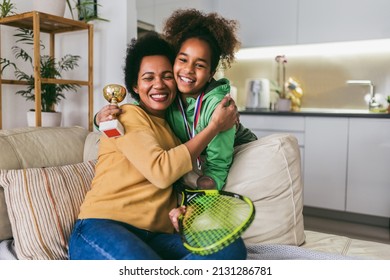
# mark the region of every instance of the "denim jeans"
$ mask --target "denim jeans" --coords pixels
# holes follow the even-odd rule
[[[70,238],[69,245],[69,259],[78,260],[160,260],[162,259],[169,260],[239,260],[246,259],[247,253],[243,240],[240,238],[225,248],[213,254],[202,256],[194,254],[189,251],[183,246],[180,234],[154,233],[134,227],[128,224],[106,219],[85,219],[83,220],[77,220]]]

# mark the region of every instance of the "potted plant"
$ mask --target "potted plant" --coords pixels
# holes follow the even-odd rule
[[[33,10],[38,11],[45,13],[63,17],[65,12],[66,2],[69,0],[33,0]]]
[[[80,60],[80,56],[67,54],[58,60],[48,55],[41,55],[40,60],[40,73],[42,79],[61,79],[63,72],[69,71],[78,67],[78,61]],[[64,91],[72,91],[76,92],[80,86],[76,84],[69,84],[65,83],[55,84],[42,83],[41,88],[41,109],[43,113],[51,113],[55,112],[55,106],[63,99],[65,99]],[[26,84],[26,88],[15,92],[28,100],[35,101],[35,77],[31,74],[26,73],[18,67],[15,62],[0,57],[0,68],[1,74],[9,66],[13,67],[16,78]],[[33,31],[29,29],[18,28],[14,36],[19,38],[15,43],[21,43],[24,45],[33,45]],[[15,58],[29,63],[33,70],[33,58],[23,47],[16,45],[12,47]],[[45,48],[41,41],[40,46],[41,50]],[[28,114],[31,115],[35,115],[35,111]],[[44,120],[42,120],[42,126],[44,126]]]
[[[16,8],[12,2],[11,4],[11,0],[3,0],[0,4],[0,18],[2,18],[15,14],[14,10],[16,9]]]
[[[97,20],[102,21],[109,21],[106,19],[102,18],[98,16],[97,8],[102,5],[97,3],[97,0],[66,0],[67,4],[68,7],[71,13],[72,18],[74,19],[73,9],[75,9],[76,10],[78,15],[78,19],[87,23],[91,21]]]
[[[37,11],[41,11],[42,12],[59,16],[64,16],[66,5],[69,9],[71,14],[72,19],[75,19],[75,14],[74,16],[73,10],[77,10],[78,19],[87,23],[94,20],[109,21],[105,19],[98,17],[97,11],[97,7],[102,5],[97,3],[97,0],[33,0],[33,9]]]

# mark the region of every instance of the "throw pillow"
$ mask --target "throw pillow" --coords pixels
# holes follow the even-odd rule
[[[288,134],[275,134],[258,139],[260,140],[239,146],[235,149],[234,158],[227,180],[224,190],[244,195],[248,197],[253,201],[256,211],[256,215],[254,220],[250,227],[244,232],[243,238],[246,243],[268,243],[292,245],[300,245],[305,241],[303,218],[303,197],[302,199],[303,186],[301,176],[301,166],[299,146],[295,137]]]
[[[96,160],[87,162],[64,166],[41,168],[34,168],[14,170],[0,170],[0,184],[3,188],[15,244],[15,249],[18,259],[38,259],[42,260],[53,259],[68,259],[68,240],[79,211],[80,206],[86,193],[89,189],[94,175]]]

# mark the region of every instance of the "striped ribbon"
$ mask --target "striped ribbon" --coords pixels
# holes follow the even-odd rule
[[[204,96],[204,92],[197,97],[194,110],[194,119],[192,127],[192,131],[189,124],[190,123],[188,123],[184,108],[181,98],[177,98],[178,100],[178,106],[183,118],[185,125],[188,137],[191,139],[195,137],[196,133],[196,129],[195,129],[200,118],[200,114],[202,105],[202,101]],[[197,160],[197,164],[199,171],[201,167],[201,165],[200,158],[198,156]]]

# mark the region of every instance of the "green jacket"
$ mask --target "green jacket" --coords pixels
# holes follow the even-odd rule
[[[220,133],[212,140],[202,154],[206,160],[202,164],[202,171],[204,175],[208,175],[216,181],[218,190],[221,190],[225,184],[229,169],[233,159],[234,146],[240,145],[246,143],[256,140],[257,138],[251,131],[240,124],[236,132],[236,127]],[[208,124],[216,107],[224,97],[230,90],[230,85],[228,79],[221,79],[217,81],[213,79],[206,88],[201,107],[200,117],[197,125],[195,129],[197,134],[203,130]],[[177,102],[174,102],[169,108],[167,112],[166,118],[172,129],[178,138],[184,143],[189,140],[185,124]],[[187,98],[187,108],[185,108],[187,121],[192,128],[194,118],[194,112],[196,100],[193,98]]]

